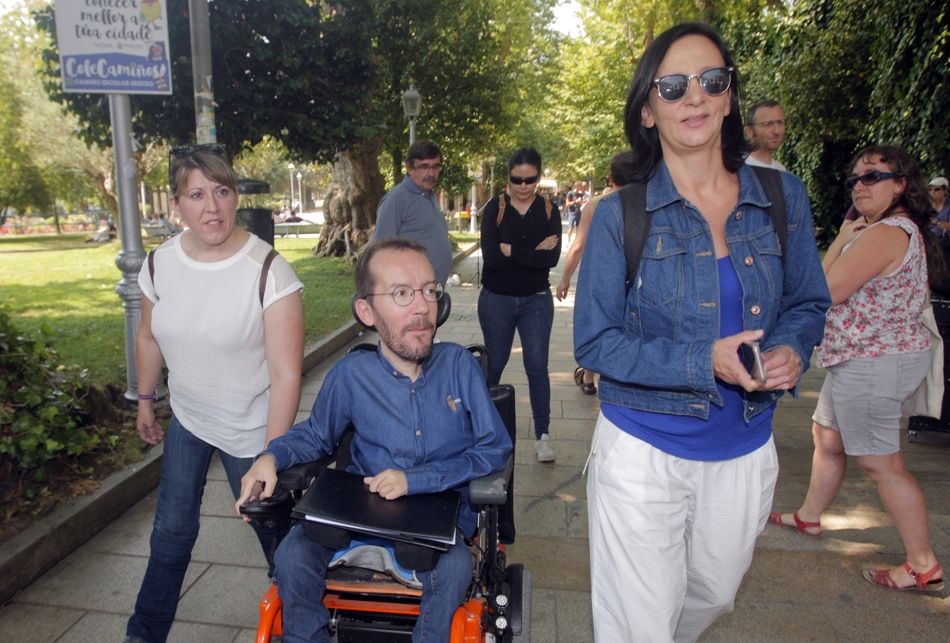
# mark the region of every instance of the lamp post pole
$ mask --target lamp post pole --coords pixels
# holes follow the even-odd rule
[[[293,171],[295,167],[293,163],[289,163],[287,167],[289,172],[290,180],[290,199],[289,210],[293,213],[294,191],[294,180]]]
[[[298,172],[296,176],[297,176],[297,184],[298,190],[297,192],[298,198],[301,202],[301,213],[304,209],[304,200],[302,188],[302,173]]]
[[[409,131],[410,147],[415,141],[415,122],[421,111],[421,106],[422,98],[420,93],[415,89],[414,84],[411,84],[409,89],[403,94],[401,98],[405,114],[409,121]]]

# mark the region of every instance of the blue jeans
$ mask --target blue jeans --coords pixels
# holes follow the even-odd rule
[[[282,604],[282,642],[287,643],[329,643],[331,639],[328,627],[329,612],[321,601],[325,592],[327,567],[335,551],[312,541],[299,524],[292,528],[277,550],[275,574]],[[471,583],[473,566],[472,554],[459,534],[455,545],[441,555],[435,569],[416,573],[423,586],[420,614],[412,633],[412,643],[442,643],[449,641],[452,621],[455,611],[461,604]]]
[[[240,479],[250,468],[254,458],[236,458],[221,451],[194,436],[173,416],[165,436],[158,501],[150,542],[151,552],[148,565],[136,603],[135,612],[128,622],[126,635],[139,637],[150,643],[164,643],[175,617],[180,591],[199,529],[200,508],[208,469],[214,452],[218,451],[235,499],[240,495]],[[281,539],[277,529],[268,529],[252,523],[268,561],[272,561],[272,553]]]
[[[497,385],[508,362],[516,328],[521,339],[524,366],[528,380],[530,401],[533,415],[536,439],[549,432],[550,419],[550,382],[548,369],[549,347],[554,314],[553,298],[549,290],[526,296],[512,296],[495,294],[483,288],[478,299],[478,316],[489,358],[490,368],[489,386]]]

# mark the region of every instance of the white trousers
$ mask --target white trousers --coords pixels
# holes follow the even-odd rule
[[[622,431],[600,414],[593,438],[587,487],[589,520],[593,623],[596,643],[693,643],[720,614],[731,611],[741,580],[751,564],[756,539],[765,527],[779,470],[773,439],[753,453],[732,460],[713,462],[689,460],[671,456]]]

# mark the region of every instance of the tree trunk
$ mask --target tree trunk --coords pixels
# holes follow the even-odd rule
[[[384,181],[379,169],[378,156],[380,141],[376,138],[355,146],[351,149],[338,154],[332,172],[332,182],[324,206],[325,224],[318,243],[311,251],[312,255],[323,257],[351,257],[370,240],[376,217],[376,209],[384,193]]]

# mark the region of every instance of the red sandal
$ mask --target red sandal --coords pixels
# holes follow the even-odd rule
[[[904,587],[898,586],[891,576],[890,569],[880,570],[867,569],[862,571],[863,578],[874,585],[883,589],[902,591],[912,591],[935,592],[943,590],[945,585],[943,578],[933,579],[934,575],[941,572],[942,568],[939,563],[927,572],[921,573],[911,567],[906,561],[902,566],[915,581],[915,585]]]
[[[816,538],[821,537],[821,527],[820,522],[807,522],[800,519],[797,512],[793,513],[792,516],[795,522],[794,526],[786,524],[783,520],[781,512],[771,512],[768,518],[768,522],[779,526],[783,528],[797,530],[801,535],[809,537]],[[819,530],[818,534],[806,532],[805,529],[816,528]]]

